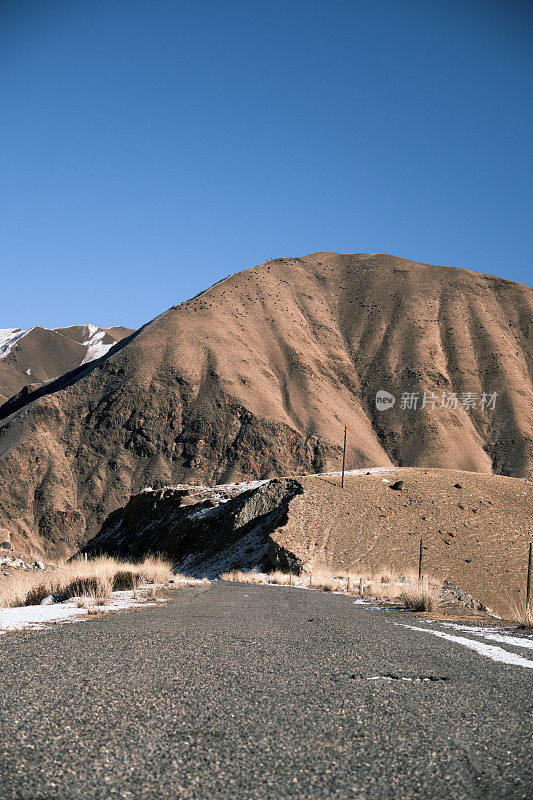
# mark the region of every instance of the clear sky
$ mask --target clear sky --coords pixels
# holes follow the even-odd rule
[[[464,266],[526,283],[531,283],[533,162],[533,2],[526,0],[257,0],[219,2],[167,0],[0,0],[0,327],[56,326],[84,322],[135,327],[228,274],[278,256],[296,256],[320,250],[385,252],[432,263]]]

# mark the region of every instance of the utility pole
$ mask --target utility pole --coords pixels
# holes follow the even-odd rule
[[[346,454],[346,450],[347,430],[346,426],[345,424],[344,431],[344,437],[343,452],[342,469],[341,488],[345,487],[344,486],[345,461]]]

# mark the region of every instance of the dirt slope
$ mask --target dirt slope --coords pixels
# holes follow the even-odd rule
[[[533,293],[528,287],[466,270],[426,265],[382,255],[343,255],[322,253],[299,259],[279,259],[231,276],[195,298],[165,312],[101,360],[48,386],[49,394],[33,401],[32,394],[22,400],[26,405],[0,425],[0,523],[27,547],[55,552],[68,551],[97,532],[104,518],[142,487],[187,482],[212,483],[247,478],[319,472],[338,467],[344,423],[348,424],[348,466],[404,465],[431,466],[518,475],[532,474],[531,328]],[[419,392],[497,392],[496,409],[433,409],[402,410],[400,392]],[[376,411],[374,399],[379,388],[392,392],[398,399],[393,409]]]
[[[38,325],[26,331],[16,329],[0,331],[0,405],[19,392],[26,386],[33,386],[55,378],[77,367],[85,362],[101,356],[115,344],[131,334],[132,330],[121,327],[105,329],[92,325],[79,325],[48,330]]]

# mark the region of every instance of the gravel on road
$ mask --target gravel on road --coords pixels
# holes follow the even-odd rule
[[[179,591],[166,605],[125,612],[39,631],[8,634],[0,638],[0,799],[5,800],[153,800],[182,799],[285,800],[292,798],[338,798],[354,800],[446,800],[466,798],[532,798],[531,702],[533,670],[494,662],[455,643],[392,623],[424,624],[415,615],[371,610],[347,597],[300,589],[216,582]]]

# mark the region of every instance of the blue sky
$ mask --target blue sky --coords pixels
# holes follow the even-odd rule
[[[177,0],[2,0],[0,7],[0,327],[55,326],[83,322],[137,326],[230,273],[278,256],[296,256],[319,250],[387,252],[422,261],[468,267],[527,283],[531,283],[533,142],[533,4],[527,0],[324,0],[184,3]]]

